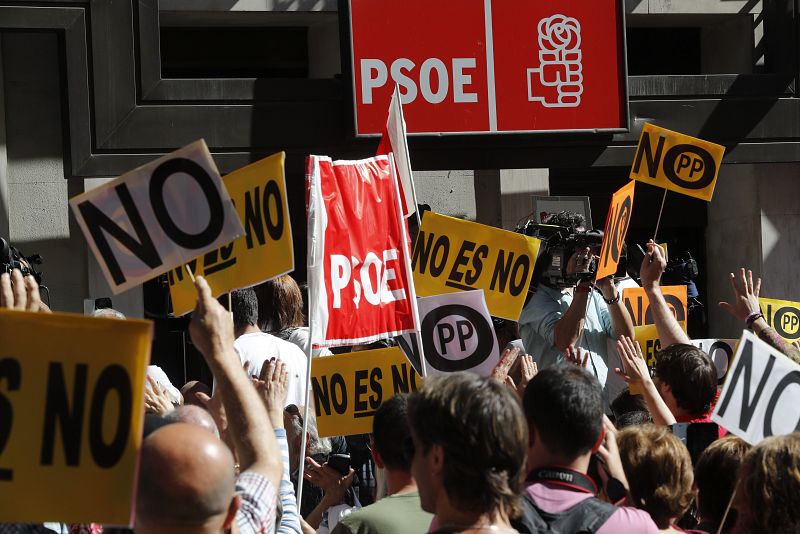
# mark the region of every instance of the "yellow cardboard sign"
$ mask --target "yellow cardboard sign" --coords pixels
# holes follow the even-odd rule
[[[759,298],[760,305],[766,321],[776,332],[788,342],[792,342],[800,339],[800,303],[796,302],[781,300],[763,298]]]
[[[646,123],[643,128],[629,178],[707,201],[711,200],[725,149],[723,146]]]
[[[285,153],[281,152],[239,169],[225,176],[223,180],[246,232],[244,236],[189,263],[189,267],[195,275],[201,275],[206,278],[215,297],[233,290],[254,285],[287,273],[294,269],[293,247],[284,172]],[[181,267],[169,272],[168,277],[174,315],[183,315],[193,310],[196,302],[196,292],[185,267]]]
[[[616,273],[617,268],[632,215],[635,182],[630,182],[613,194],[605,226],[604,235],[596,275],[597,280],[607,277]]]
[[[421,384],[421,378],[398,347],[357,352],[314,359],[312,367],[312,390],[319,434],[322,437],[371,433],[374,414],[383,401],[398,393],[416,391]]]
[[[476,223],[429,212],[424,216],[414,247],[412,263],[416,292],[418,296],[430,296],[466,290],[483,289],[487,306],[491,315],[515,321],[519,318],[529,287],[540,244],[538,239]]]
[[[643,355],[648,367],[651,371],[655,367],[656,359],[656,354],[661,348],[658,332],[655,324],[647,324],[649,325],[637,326],[634,327],[635,337],[635,341],[639,343]],[[629,387],[631,394],[638,395],[643,394],[638,385],[632,385]]]
[[[40,523],[46,521],[70,523],[101,523],[123,525],[132,523],[138,455],[142,440],[144,380],[152,342],[152,324],[147,321],[104,319],[67,314],[40,314],[0,310],[0,337],[3,347],[0,357],[0,504],[0,522]]]
[[[649,301],[643,288],[637,288],[624,288],[622,296],[624,305],[626,306],[631,317],[634,327],[655,324],[649,308]],[[685,332],[686,331],[687,309],[687,287],[684,285],[676,285],[672,286],[661,286],[661,290],[668,305],[672,310],[678,322],[682,324]]]

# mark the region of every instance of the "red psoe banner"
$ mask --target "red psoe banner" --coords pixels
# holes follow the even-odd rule
[[[620,131],[628,128],[623,1],[617,0],[540,0],[527,2],[505,0],[350,0],[350,15],[356,132],[360,135],[379,134],[384,130],[385,111],[396,83],[399,87],[410,134],[572,131]]]
[[[383,156],[357,161],[335,161],[323,156],[309,156],[307,161],[308,185],[308,265],[311,335],[314,346],[334,346],[369,342],[417,329],[412,308],[415,296],[407,247],[407,235],[400,205],[395,173],[388,156]]]

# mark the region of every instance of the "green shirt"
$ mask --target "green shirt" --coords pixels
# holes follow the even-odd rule
[[[423,534],[427,532],[433,517],[433,515],[422,510],[420,503],[419,493],[415,491],[398,495],[388,496],[367,507],[346,516],[337,525],[332,534],[411,534],[418,533]]]

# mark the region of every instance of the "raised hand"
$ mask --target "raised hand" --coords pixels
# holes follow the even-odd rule
[[[49,308],[42,303],[38,285],[35,279],[31,276],[23,276],[19,269],[13,269],[11,274],[7,273],[0,274],[0,308],[24,311],[37,312],[50,312]]]
[[[582,348],[571,345],[567,347],[564,355],[567,361],[585,369],[587,368],[589,357],[589,351],[584,351]]]
[[[666,260],[664,256],[663,249],[655,244],[652,239],[647,242],[647,252],[641,264],[640,271],[641,286],[646,290],[655,288],[660,286],[660,279],[666,268]]]
[[[502,353],[499,361],[491,373],[491,377],[496,379],[502,383],[505,383],[509,372],[521,352],[519,348],[515,347],[511,347],[504,350]]]
[[[719,306],[726,310],[741,321],[745,321],[750,317],[760,313],[760,306],[758,298],[760,293],[761,279],[757,278],[754,284],[752,271],[741,268],[738,280],[734,273],[730,273],[729,278],[734,294],[734,299],[732,304],[727,302],[720,302]]]
[[[283,428],[283,409],[286,404],[289,380],[288,372],[284,363],[272,357],[269,361],[263,364],[259,378],[252,380],[263,401],[271,421],[274,428]]]
[[[168,391],[152,377],[147,375],[145,382],[145,412],[158,415],[162,417],[174,410]]]
[[[625,336],[621,336],[617,343],[618,352],[624,367],[624,371],[616,367],[615,372],[629,384],[641,385],[648,381],[652,380],[649,369],[642,353],[639,343]]]

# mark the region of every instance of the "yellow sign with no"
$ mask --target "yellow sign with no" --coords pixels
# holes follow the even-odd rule
[[[147,321],[104,319],[67,314],[41,314],[0,310],[0,338],[4,347],[0,356],[0,512],[0,523],[39,523],[48,521],[126,525],[132,522],[137,461],[142,439],[144,379],[151,349],[152,325]]]
[[[312,367],[312,389],[318,430],[321,437],[370,433],[375,412],[382,402],[396,394],[416,391],[421,384],[421,378],[398,347],[357,352],[314,359]]]
[[[659,127],[646,122],[643,128],[629,178],[707,201],[711,201],[724,153],[725,147],[717,144]]]
[[[759,302],[766,321],[779,335],[789,342],[797,341],[800,337],[800,303],[796,302],[775,299],[759,298]]]
[[[415,288],[418,296],[430,296],[466,290],[483,289],[487,306],[491,315],[515,321],[519,318],[529,287],[540,244],[538,239],[473,222],[466,221],[427,211],[423,218],[421,227],[415,242],[412,259]]]
[[[246,232],[244,236],[189,263],[188,267],[196,275],[205,276],[215,297],[233,290],[254,285],[287,273],[294,269],[293,247],[284,172],[285,153],[281,152],[232,172],[222,178]],[[168,273],[174,315],[183,315],[193,310],[196,302],[196,292],[184,265]]]

